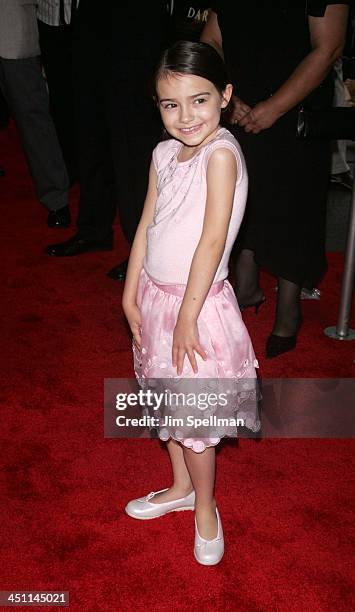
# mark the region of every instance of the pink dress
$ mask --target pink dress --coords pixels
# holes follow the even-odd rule
[[[159,421],[158,434],[163,441],[172,438],[200,453],[208,446],[216,445],[223,436],[236,436],[241,425],[256,433],[260,428],[258,405],[259,394],[256,370],[258,366],[249,335],[243,322],[234,292],[227,278],[229,256],[243,217],[247,194],[248,179],[244,159],[238,143],[227,129],[220,128],[215,138],[204,146],[190,161],[178,163],[177,158],[182,144],[174,139],[160,143],[153,152],[153,161],[156,169],[158,194],[153,223],[147,228],[147,250],[138,285],[137,304],[141,312],[142,330],[142,347],[140,351],[133,345],[135,373],[139,383],[145,389],[151,389],[165,399],[158,405],[144,411]],[[207,194],[206,173],[209,156],[218,147],[230,149],[236,156],[238,171],[233,208],[225,248],[212,285],[197,321],[200,342],[208,356],[206,361],[196,354],[198,373],[194,374],[186,355],[182,375],[178,377],[172,365],[172,345],[173,333],[186,286],[192,258],[201,235]]]

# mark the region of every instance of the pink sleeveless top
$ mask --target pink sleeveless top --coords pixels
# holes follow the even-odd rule
[[[230,253],[240,227],[245,208],[248,188],[248,177],[244,158],[238,143],[232,134],[224,128],[220,128],[215,138],[201,148],[193,158],[184,162],[176,161],[183,144],[173,139],[159,143],[153,152],[153,161],[157,175],[157,189],[158,193],[153,222],[147,227],[147,249],[143,265],[147,273],[158,282],[166,284],[187,284],[192,259],[202,233],[207,196],[207,166],[210,155],[218,148],[226,148],[232,151],[236,158],[238,171],[233,207],[224,251],[213,282],[224,280],[228,275],[228,264]]]

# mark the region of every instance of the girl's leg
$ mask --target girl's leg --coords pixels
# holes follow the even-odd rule
[[[277,305],[276,310],[276,317],[272,333],[281,337],[289,337],[297,334],[301,321],[301,309],[300,302],[301,286],[280,277],[278,281]]]
[[[197,453],[187,447],[183,447],[184,458],[194,487],[196,496],[195,501],[195,511],[198,530],[201,537],[208,540],[211,540],[217,537],[217,529],[216,504],[214,496],[215,470],[215,447],[208,447],[201,453]]]
[[[244,248],[239,254],[236,265],[236,292],[238,303],[239,303],[245,306],[252,304],[262,299],[263,295],[263,292],[259,285],[259,268],[254,259],[254,255],[253,251]]]
[[[151,501],[151,503],[161,503],[171,501],[182,498],[189,494],[193,489],[193,485],[184,458],[183,450],[181,444],[173,439],[170,439],[167,443],[167,448],[169,453],[173,474],[173,484],[168,490],[155,496]]]

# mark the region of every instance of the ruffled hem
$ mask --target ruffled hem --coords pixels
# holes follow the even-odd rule
[[[161,441],[168,442],[171,438],[188,448],[190,448],[197,453],[201,453],[208,448],[217,446],[221,440],[225,438],[237,437],[239,436],[231,436],[226,434],[216,438],[211,438],[207,441],[199,440],[188,438],[182,440],[178,438],[171,435],[167,438],[158,437]]]
[[[158,430],[158,436],[161,441],[166,442],[173,439],[188,448],[191,448],[194,452],[201,453],[207,448],[217,446],[220,441],[225,438],[238,438],[238,429],[236,428],[234,432],[224,433],[206,438],[202,439],[194,438],[186,438],[179,436],[176,432],[174,436],[172,433],[165,434]],[[261,421],[248,422],[246,419],[244,426],[254,433],[258,433],[261,429]],[[242,419],[243,417],[239,415],[238,419]]]
[[[186,380],[156,379],[152,380],[146,379],[140,382],[142,388],[150,391],[163,400],[156,404],[152,403],[143,407],[143,415],[147,417],[148,422],[155,424],[150,426],[150,430],[155,430],[160,440],[167,441],[171,438],[198,452],[202,452],[207,447],[217,445],[222,438],[228,437],[232,438],[237,437],[241,428],[249,430],[255,434],[261,430],[261,424],[258,407],[261,397],[258,378],[252,379],[220,379],[216,380],[192,379]]]
[[[198,374],[194,374],[186,356],[182,375],[178,376],[171,362],[173,332],[182,301],[182,297],[163,291],[148,276],[143,269],[139,282],[137,302],[141,312],[142,326],[142,347],[140,351],[133,343],[134,364],[136,377],[142,389],[151,389],[158,393],[169,393],[175,395],[183,392],[185,396],[189,391],[197,397],[218,394],[220,400],[222,392],[226,397],[225,403],[219,401],[213,406],[189,405],[185,404],[174,406],[165,401],[159,410],[150,411],[152,416],[167,420],[182,417],[183,427],[173,426],[158,434],[160,439],[166,440],[172,438],[201,453],[207,446],[216,446],[222,437],[236,437],[237,428],[229,425],[233,419],[243,419],[243,426],[255,433],[260,430],[258,404],[260,397],[259,386],[256,370],[259,366],[247,331],[244,324],[232,287],[228,281],[224,281],[221,290],[215,295],[207,297],[197,321],[200,341],[207,355],[206,362],[197,354]],[[190,416],[193,419],[209,418],[228,419],[228,426],[216,428],[213,424],[203,430],[193,429],[188,421]],[[176,435],[177,428],[181,435]]]

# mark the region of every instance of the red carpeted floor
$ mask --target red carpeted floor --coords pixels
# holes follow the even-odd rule
[[[200,567],[193,558],[193,513],[174,513],[155,521],[139,522],[127,517],[122,510],[129,499],[169,485],[170,474],[167,454],[157,441],[103,439],[103,378],[132,376],[130,341],[119,306],[122,287],[104,275],[126,252],[125,245],[111,253],[87,255],[68,259],[51,259],[42,252],[46,244],[69,236],[72,231],[48,230],[45,213],[36,200],[14,128],[0,133],[1,161],[8,175],[0,180],[1,209],[2,317],[1,466],[1,590],[69,590],[71,611],[142,610],[177,610],[304,611],[349,611],[352,607],[351,498],[351,480],[354,440],[245,440],[225,442],[219,453],[216,493],[225,531],[226,551],[222,564],[213,568]],[[265,377],[350,377],[354,375],[354,343],[331,341],[324,336],[322,328],[336,322],[342,255],[331,254],[329,271],[323,283],[321,302],[304,302],[304,323],[297,350],[270,362],[263,358],[264,341],[270,328],[274,306],[273,278],[263,277],[268,302],[257,315],[247,312],[246,321]],[[77,190],[71,195],[75,206]]]

